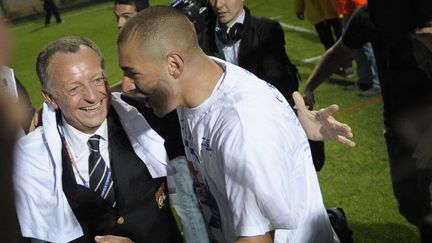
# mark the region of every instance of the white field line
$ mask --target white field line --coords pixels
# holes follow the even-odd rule
[[[292,30],[298,32],[302,33],[311,34],[316,36],[317,35],[316,32],[313,31],[309,29],[293,25],[282,22],[279,22],[284,29]],[[316,61],[320,59],[321,57],[321,55],[317,56],[308,58],[302,60],[303,63],[311,63]],[[275,16],[271,18],[274,19],[279,19],[284,16]]]
[[[319,55],[319,56],[307,58],[302,60],[303,63],[311,63],[316,61],[320,59],[321,57],[321,55]]]

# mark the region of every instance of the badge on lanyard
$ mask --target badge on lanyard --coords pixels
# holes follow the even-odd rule
[[[164,182],[162,183],[160,187],[158,189],[155,194],[155,199],[157,204],[159,208],[160,209],[164,207],[165,205],[166,196],[165,191],[166,191]]]

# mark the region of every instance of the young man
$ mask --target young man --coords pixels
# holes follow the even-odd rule
[[[114,14],[116,15],[117,23],[118,28],[120,29],[130,18],[134,16],[140,11],[148,7],[149,5],[149,1],[147,0],[115,0]]]
[[[213,237],[219,242],[319,242],[337,242],[337,238],[332,229],[324,207],[306,136],[294,113],[285,99],[274,87],[257,78],[249,72],[234,65],[215,58],[209,58],[199,47],[197,37],[191,22],[179,12],[168,7],[148,7],[126,23],[118,36],[119,65],[124,70],[123,90],[138,92],[145,96],[144,102],[156,115],[163,116],[177,108],[186,152],[199,174],[211,213],[208,224],[212,229]],[[345,136],[352,135],[348,126],[337,124],[339,131],[331,131],[331,136],[336,137],[341,141],[352,144]],[[326,114],[321,113],[323,119],[329,118],[331,111],[326,110]],[[323,138],[322,134],[315,134],[317,138]],[[313,113],[306,113],[315,118]],[[301,106],[303,114],[305,106]]]
[[[149,124],[165,141],[165,145],[171,165],[176,168],[176,174],[168,178],[168,184],[172,206],[173,206],[181,220],[184,239],[189,243],[207,243],[208,239],[207,230],[204,223],[198,203],[197,198],[194,192],[192,179],[188,164],[186,160],[179,126],[177,113],[174,111],[161,118],[156,116],[151,109],[138,102],[142,97],[138,94],[123,93],[121,98],[138,109],[140,113],[144,116]],[[125,23],[143,9],[149,6],[148,1],[130,0],[116,0],[114,8],[117,21],[118,28],[121,29]],[[110,88],[113,91],[121,91],[121,81]]]
[[[169,205],[169,200],[167,196],[166,176],[171,173],[162,139],[157,133],[153,131],[138,111],[121,100],[118,94],[109,94],[108,89],[103,57],[94,43],[84,37],[66,37],[48,44],[40,53],[37,60],[37,72],[42,85],[42,93],[46,100],[42,115],[43,125],[17,142],[15,156],[14,181],[17,212],[23,237],[52,242],[91,242],[98,234],[112,234],[127,237],[137,242],[163,242],[176,243],[182,241]]]

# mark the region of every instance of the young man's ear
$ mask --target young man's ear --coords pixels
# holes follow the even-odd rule
[[[47,90],[43,89],[42,88],[41,93],[42,95],[45,99],[54,109],[58,109],[58,105],[54,98],[52,96]]]
[[[170,75],[176,79],[179,78],[182,73],[184,69],[184,59],[182,55],[178,52],[173,51],[173,52],[168,53],[167,57],[168,65],[168,70]]]

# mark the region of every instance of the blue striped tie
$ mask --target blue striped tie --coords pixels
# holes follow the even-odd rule
[[[100,135],[94,135],[88,140],[89,148],[90,146],[89,167],[90,189],[95,192],[103,198],[113,207],[115,207],[115,197],[111,169],[107,165],[101,155],[99,149]]]

